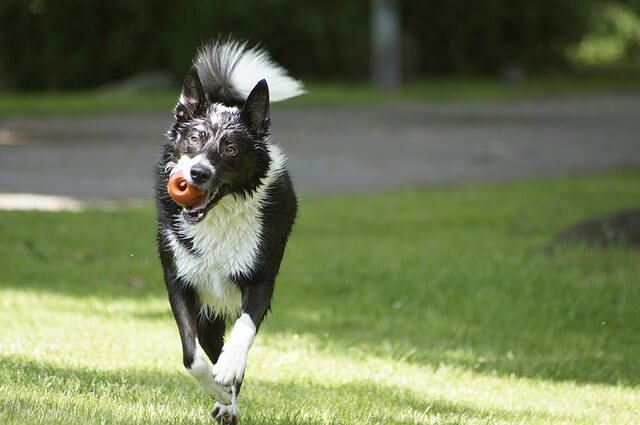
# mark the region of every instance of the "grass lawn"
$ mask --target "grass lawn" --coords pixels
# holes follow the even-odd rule
[[[366,84],[309,83],[306,87],[308,91],[306,95],[283,102],[275,107],[297,106],[295,107],[373,104],[388,102],[424,101],[469,103],[527,99],[533,98],[601,93],[640,91],[640,79],[634,77],[579,77],[560,76],[556,77],[532,77],[519,87],[509,87],[497,79],[466,78],[432,79],[408,84],[396,92],[392,93],[375,89]],[[132,94],[123,94],[95,91],[60,93],[0,93],[0,116],[22,116],[75,115],[116,112],[166,111],[175,105],[180,88],[177,84],[175,90]]]
[[[640,198],[640,169],[595,176],[488,186],[403,191],[375,196],[304,198],[279,279],[273,308],[252,348],[240,403],[242,424],[637,424],[640,417],[640,252],[629,248],[598,249],[567,245],[551,254],[541,249],[555,232],[585,217],[639,204]],[[212,404],[182,367],[178,333],[168,306],[155,253],[153,209],[149,204],[140,208],[76,213],[0,212],[0,424],[206,424]]]

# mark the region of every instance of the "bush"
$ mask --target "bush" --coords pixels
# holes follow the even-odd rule
[[[565,48],[568,44],[576,42],[586,30],[589,13],[595,2],[591,0],[517,0],[493,0],[478,2],[453,1],[449,2],[409,1],[403,3],[403,23],[408,36],[418,48],[419,68],[422,73],[439,74],[451,73],[466,74],[490,74],[498,72],[505,66],[518,66],[531,71],[545,71],[565,66]]]
[[[0,4],[0,69],[5,88],[13,89],[76,89],[90,87],[146,70],[167,69],[178,80],[184,75],[198,46],[216,35],[229,34],[255,42],[259,41],[284,65],[297,75],[330,78],[355,78],[364,75],[368,56],[367,19],[358,15],[366,11],[366,0],[345,1],[331,0],[301,5],[293,0],[214,2],[194,0],[168,1],[135,0],[107,2],[99,0],[59,0],[55,2],[43,0],[3,0]]]
[[[576,46],[569,50],[569,56],[577,66],[610,65],[624,63],[639,63],[640,51],[640,17],[632,7],[622,4],[609,3],[601,5],[593,9],[588,31]]]
[[[229,34],[260,43],[296,76],[308,79],[352,80],[366,78],[369,71],[369,0],[328,0],[302,3],[295,0],[229,1],[184,0],[180,1],[158,0],[103,1],[98,0],[1,0],[0,8],[0,76],[6,89],[52,90],[89,88],[143,71],[168,70],[177,82],[184,75],[197,48],[202,42],[220,34]],[[592,5],[606,0],[488,0],[481,2],[442,2],[398,0],[401,8],[405,57],[416,75],[440,74],[497,73],[504,65],[517,65],[532,71],[564,66],[566,47],[580,40],[586,28]]]

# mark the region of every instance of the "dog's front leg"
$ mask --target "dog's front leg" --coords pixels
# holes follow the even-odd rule
[[[238,420],[239,413],[237,401],[237,397],[241,386],[247,361],[248,352],[256,333],[256,327],[249,314],[243,312],[241,316],[237,319],[232,330],[228,340],[225,344],[216,364],[213,367],[213,375],[217,383],[222,386],[231,386],[232,390],[232,397],[230,403],[216,402],[213,410],[211,414],[218,423],[224,425],[235,425]]]
[[[213,367],[213,374],[217,383],[223,386],[229,386],[241,383],[243,378],[246,365],[248,352],[254,339],[257,330],[253,321],[248,313],[242,313],[235,323],[229,337],[217,362]]]
[[[232,387],[232,400],[230,404],[216,403],[212,414],[219,423],[225,423],[236,424],[238,415],[237,397],[241,387],[247,362],[248,352],[252,344],[260,324],[269,306],[273,288],[272,284],[258,284],[254,285],[244,285],[242,292],[242,313],[236,321],[228,339],[217,362],[213,367],[213,375],[219,385]]]
[[[258,283],[242,285],[242,311],[234,326],[218,360],[213,367],[213,372],[215,379],[220,385],[229,386],[242,383],[247,361],[248,352],[252,344],[259,326],[270,304],[270,300],[273,292],[273,285]]]
[[[171,279],[171,276],[165,276],[171,308],[177,324],[182,344],[184,366],[196,380],[201,388],[210,396],[220,402],[227,404],[231,403],[231,391],[229,386],[224,387],[218,384],[214,379],[211,366],[199,346],[197,335],[197,306],[196,295],[189,287],[182,285],[176,280]]]

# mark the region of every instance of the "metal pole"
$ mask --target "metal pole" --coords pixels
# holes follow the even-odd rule
[[[394,89],[398,87],[401,81],[400,34],[400,23],[398,5],[398,0],[371,0],[371,38],[372,60],[372,76],[374,84],[380,88],[389,89]]]

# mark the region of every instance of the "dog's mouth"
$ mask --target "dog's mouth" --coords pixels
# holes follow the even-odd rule
[[[192,206],[184,206],[182,214],[185,220],[191,223],[198,223],[204,219],[209,210],[211,210],[224,195],[225,191],[223,187],[219,187],[215,189],[206,191],[201,201]]]

